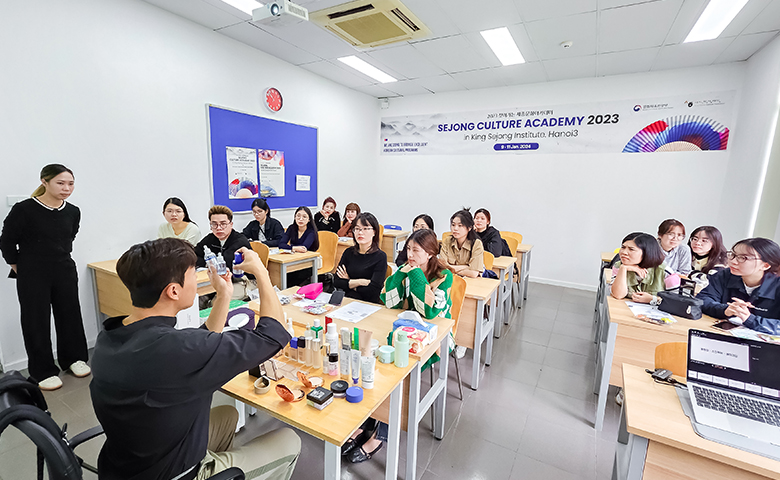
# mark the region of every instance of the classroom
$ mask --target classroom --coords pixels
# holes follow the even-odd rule
[[[444,440],[437,440],[427,415],[420,418],[416,478],[611,478],[622,409],[613,401],[629,371],[618,367],[632,357],[619,345],[622,311],[603,284],[601,254],[616,253],[628,232],[656,233],[663,219],[680,219],[688,236],[698,226],[715,225],[728,249],[741,239],[758,237],[780,241],[780,0],[748,0],[718,38],[692,43],[682,42],[706,5],[717,0],[402,0],[401,4],[426,26],[424,38],[359,49],[313,23],[314,13],[347,2],[334,0],[300,0],[311,21],[272,26],[250,22],[252,15],[221,0],[13,0],[0,3],[1,104],[0,141],[4,149],[1,217],[39,185],[39,172],[45,164],[60,163],[73,170],[76,182],[71,202],[82,210],[79,232],[72,246],[87,345],[92,350],[101,331],[99,305],[89,264],[118,258],[132,245],[156,238],[165,198],[180,197],[205,236],[214,203],[208,105],[316,129],[315,200],[306,205],[315,214],[331,196],[341,213],[353,201],[383,224],[411,231],[413,218],[424,212],[435,220],[437,237],[449,231],[451,215],[464,207],[488,209],[497,230],[517,232],[534,248],[526,300],[495,311],[496,339],[487,331],[487,364],[470,350],[460,362],[464,400],[458,399],[453,360],[445,384]],[[719,105],[690,107],[699,116],[717,110],[727,129],[727,147],[705,151],[622,153],[625,142],[600,133],[640,118],[664,119],[663,109],[683,115],[690,104],[711,99]],[[15,280],[7,278],[0,288],[0,372],[28,368]],[[95,426],[88,389],[62,373],[65,388],[52,398],[55,421],[72,423],[73,433]],[[0,438],[0,480],[33,476],[34,455],[6,431]],[[508,26],[525,62],[504,67],[478,33]],[[322,478],[323,442],[311,437],[305,441],[294,479]],[[386,447],[375,461],[356,466],[340,460],[344,478],[379,478],[385,471]],[[397,79],[383,84],[337,60],[352,54]],[[780,478],[780,462],[770,460],[736,478]],[[486,402],[519,419],[515,430],[501,431],[502,415],[484,407]],[[285,100],[276,113],[266,108],[265,93],[273,86]],[[249,209],[234,212],[234,229],[240,232],[254,217]],[[284,228],[295,221],[295,208],[272,209]],[[404,440],[398,475],[405,476]],[[629,106],[619,117],[606,107]],[[480,389],[470,389],[474,366]],[[602,339],[610,361],[600,360]]]

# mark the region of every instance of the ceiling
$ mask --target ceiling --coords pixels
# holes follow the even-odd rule
[[[475,89],[708,65],[746,60],[774,38],[780,30],[780,0],[750,0],[717,40],[682,44],[708,0],[400,0],[433,32],[429,38],[393,44],[366,50],[356,48],[311,22],[304,22],[283,27],[250,24],[251,16],[218,0],[145,0],[152,4],[340,84],[379,98]],[[503,67],[480,35],[480,30],[507,26],[527,63]],[[342,64],[336,58],[355,55],[396,78],[397,82],[382,84]],[[311,12],[345,3],[349,0],[297,0]],[[559,45],[567,40],[575,43],[566,50]]]

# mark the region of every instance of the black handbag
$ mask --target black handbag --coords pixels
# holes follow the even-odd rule
[[[702,310],[703,300],[694,297],[696,283],[690,280],[682,279],[679,287],[657,293],[661,300],[658,309],[676,316],[694,320],[699,320],[702,316]]]

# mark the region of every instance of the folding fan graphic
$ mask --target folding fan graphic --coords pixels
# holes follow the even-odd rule
[[[726,150],[729,136],[729,129],[711,119],[695,115],[680,115],[657,121],[645,127],[630,140],[623,149],[623,153],[634,153],[676,151]]]

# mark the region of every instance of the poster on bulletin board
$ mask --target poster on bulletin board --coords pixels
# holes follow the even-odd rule
[[[317,205],[317,182],[318,132],[316,127],[295,124],[249,114],[212,105],[207,105],[209,149],[211,164],[212,196],[213,204],[226,206],[235,212],[251,212],[251,205],[255,198],[265,198],[271,210]],[[310,178],[310,188],[303,190],[297,188],[297,179],[303,176]]]

